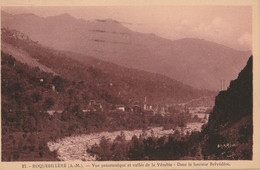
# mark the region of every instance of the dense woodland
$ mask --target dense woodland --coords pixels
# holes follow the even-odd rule
[[[1,65],[2,71],[2,128],[2,143],[4,148],[2,157],[4,161],[11,160],[29,160],[33,158],[27,155],[34,155],[36,160],[55,160],[55,154],[49,153],[46,147],[46,142],[52,140],[71,135],[94,132],[105,131],[144,129],[153,126],[163,126],[165,129],[174,128],[178,126],[183,126],[190,121],[195,121],[188,113],[174,113],[166,116],[158,115],[151,115],[150,113],[142,112],[135,113],[129,112],[112,111],[110,110],[116,102],[120,102],[120,98],[112,96],[103,92],[88,86],[83,81],[77,82],[72,82],[50,73],[43,72],[38,68],[32,68],[14,59],[13,57],[2,52],[2,61]],[[93,112],[85,113],[81,111],[88,105],[90,99],[98,99],[105,107],[104,111],[100,112]],[[47,110],[63,108],[63,114],[55,114],[52,116],[47,113]],[[52,89],[52,85],[55,85],[55,90]]]
[[[133,136],[131,141],[126,141],[125,138],[123,133],[112,142],[104,138],[102,138],[99,145],[95,145],[91,148],[86,150],[87,152],[98,156],[98,160],[106,161],[107,160],[115,160],[113,161],[122,160],[192,160],[199,160],[203,159],[201,154],[200,141],[200,136],[199,132],[193,132],[186,135],[182,134],[178,131],[173,134],[168,136],[164,136],[159,138],[152,135],[152,136],[147,138],[143,135],[138,136]]]

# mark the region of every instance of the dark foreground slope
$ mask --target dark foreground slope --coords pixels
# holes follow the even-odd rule
[[[203,131],[204,136],[203,153],[205,159],[252,159],[252,132],[253,127],[252,122],[252,62],[252,55],[248,61],[246,66],[244,68],[239,74],[237,79],[231,82],[229,88],[225,91],[221,91],[216,98],[215,102],[215,106],[212,113],[209,118],[208,124]]]

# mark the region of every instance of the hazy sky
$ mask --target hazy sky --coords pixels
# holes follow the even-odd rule
[[[12,14],[25,13],[33,13],[42,17],[58,15],[64,13],[68,13],[77,18],[81,18],[86,20],[97,19],[104,19],[111,18],[119,21],[132,30],[139,32],[149,33],[153,33],[159,36],[173,40],[176,39],[191,37],[204,39],[227,45],[234,48],[244,50],[251,50],[252,42],[252,10],[250,6],[120,6],[96,7],[91,7],[4,7],[1,9]]]

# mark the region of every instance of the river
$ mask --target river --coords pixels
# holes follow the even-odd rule
[[[103,136],[107,139],[113,141],[116,137],[122,133],[124,133],[126,140],[131,140],[135,134],[138,138],[144,131],[142,130],[131,130],[133,131],[121,130],[123,131],[105,132],[93,133],[74,136],[65,137],[57,140],[48,142],[47,144],[51,152],[52,151],[57,151],[58,159],[62,161],[80,161],[78,160],[85,161],[93,161],[97,159],[86,152],[86,149],[91,147],[96,144],[99,144],[100,140]],[[185,133],[193,131],[201,131],[201,127],[203,123],[198,122],[194,122],[192,123],[188,123],[186,127],[182,129],[178,128],[174,130],[173,129],[165,130],[161,127],[152,127],[145,131],[146,136],[147,137],[152,136],[151,132],[153,131],[153,135],[157,137],[161,137],[165,135],[173,134],[176,130],[180,130],[184,133]]]

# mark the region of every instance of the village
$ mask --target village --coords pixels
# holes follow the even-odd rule
[[[207,106],[191,106],[188,104],[171,104],[173,105],[165,104],[152,104],[148,103],[146,97],[145,98],[143,102],[142,102],[131,100],[126,104],[111,105],[109,106],[106,105],[101,102],[94,100],[90,100],[88,104],[85,108],[81,110],[82,112],[87,114],[99,112],[105,112],[103,111],[118,113],[118,114],[123,113],[132,113],[150,115],[150,116],[159,115],[163,116],[181,113],[184,114],[190,114],[192,118],[194,118],[205,123],[208,121],[209,116],[211,107]],[[60,114],[64,111],[60,109],[58,110],[47,110],[48,115]]]
[[[201,99],[205,101],[205,97],[201,97],[196,99],[193,99],[189,101],[184,103],[164,104],[155,104],[149,103],[147,98],[145,95],[143,101],[139,101],[131,99],[127,99],[129,101],[124,104],[109,105],[97,100],[93,99],[89,100],[88,104],[81,110],[82,112],[87,114],[91,113],[102,112],[106,111],[107,112],[128,113],[132,113],[150,115],[150,116],[159,115],[164,116],[168,115],[181,113],[186,114],[190,114],[192,118],[194,118],[205,123],[208,121],[210,111],[213,107],[205,103],[199,104],[196,103],[197,100],[201,101]],[[64,110],[65,109],[53,109],[51,110],[47,110],[47,113],[52,116],[52,115],[57,114],[62,114]],[[49,86],[54,93],[58,93],[54,84],[50,84]],[[40,83],[44,83],[44,79],[40,79]]]

